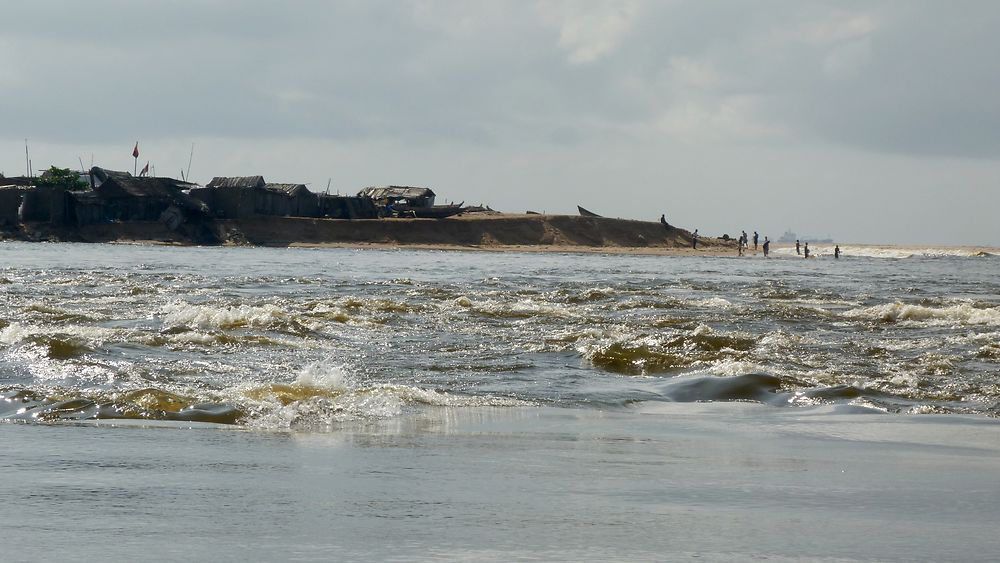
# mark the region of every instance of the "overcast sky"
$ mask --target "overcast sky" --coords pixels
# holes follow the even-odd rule
[[[195,144],[190,178],[203,184],[216,175],[262,175],[269,181],[306,183],[315,191],[353,193],[368,185],[400,184],[433,187],[440,202],[463,201],[511,212],[575,213],[577,204],[608,216],[656,221],[663,212],[671,223],[710,235],[755,230],[775,238],[789,227],[803,237],[832,237],[842,242],[1000,245],[1000,3],[992,1],[631,1],[246,1],[33,0],[5,4],[0,32],[0,171],[11,177],[25,172],[24,139],[28,138],[33,168],[97,166],[132,171],[132,147],[140,141],[139,168],[149,161],[158,175],[179,177]]]

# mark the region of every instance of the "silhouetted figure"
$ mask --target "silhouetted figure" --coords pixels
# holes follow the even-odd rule
[[[699,235],[698,233],[698,229],[696,229],[692,235],[692,248],[695,249],[697,248],[697,244]]]
[[[769,251],[769,246],[770,242],[767,236],[766,238],[766,235],[762,246],[763,250],[763,252],[765,259],[768,255]]]
[[[754,230],[753,236],[753,240],[755,252],[757,251],[758,247],[758,233]]]
[[[805,258],[809,258],[810,253],[808,245],[808,242],[806,242],[804,246],[804,256]]]
[[[664,228],[669,230],[670,226],[669,225],[665,219],[665,214],[661,214],[660,221],[660,222],[664,227]]]
[[[796,240],[796,244],[795,246],[797,255],[799,255],[801,254],[800,247],[800,241],[798,240]]]
[[[744,247],[744,242],[741,234],[740,240],[738,242],[738,256],[743,256],[744,252],[743,253]]]
[[[840,249],[838,244],[837,246],[836,244],[834,253],[835,259],[839,259],[840,255]]]

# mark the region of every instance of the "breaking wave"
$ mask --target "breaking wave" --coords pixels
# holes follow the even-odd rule
[[[589,343],[581,347],[580,351],[594,366],[611,372],[632,375],[645,375],[683,370],[695,366],[706,365],[719,361],[743,356],[757,345],[756,339],[738,334],[716,332],[707,326],[701,325],[691,331],[638,338],[626,337],[606,342]]]
[[[1000,255],[1000,250],[994,248],[974,247],[913,247],[891,246],[841,245],[842,258],[857,257],[895,259],[903,259],[919,257],[928,258],[967,257],[975,258],[994,257]],[[833,257],[835,245],[820,244],[810,247],[811,255],[819,257]],[[775,249],[771,253],[782,256],[797,256],[794,247],[783,247]]]
[[[54,388],[43,392],[29,389],[12,389],[0,393],[0,420],[43,422],[121,419],[126,420],[157,420],[235,424],[243,416],[239,409],[231,405],[204,402],[167,391],[149,388],[123,392],[84,391]]]
[[[192,304],[177,302],[166,306],[163,311],[163,323],[169,327],[184,327],[206,329],[214,328],[227,330],[231,329],[248,328],[268,329],[300,334],[311,332],[319,327],[310,324],[303,319],[296,318],[278,306],[269,304],[257,306],[243,305],[225,307]]]
[[[423,389],[413,386],[386,384],[364,385],[343,366],[324,361],[311,364],[302,369],[291,384],[276,383],[240,389],[238,399],[250,403],[245,423],[250,427],[267,429],[322,430],[341,422],[385,419],[400,416],[409,407],[418,405],[455,407],[490,406],[497,407],[526,406],[532,403],[515,399],[487,396],[463,396]]]
[[[0,391],[0,420],[44,422],[98,420],[149,420],[194,422],[236,425],[265,430],[325,430],[338,423],[353,421],[380,420],[398,417],[409,409],[422,406],[459,407],[503,407],[530,406],[535,403],[505,397],[456,395],[412,386],[387,384],[363,385],[342,366],[318,361],[302,369],[292,383],[277,383],[238,386],[215,392],[190,390],[183,392],[154,387],[143,387],[126,391],[78,390],[55,387],[43,390],[10,388]]]
[[[46,356],[52,359],[61,360],[80,356],[97,348],[104,342],[115,337],[117,333],[111,329],[71,325],[65,325],[54,327],[48,327],[14,322],[0,330],[0,343],[13,347],[24,347],[35,350],[40,350]]]
[[[962,324],[1000,326],[1000,307],[981,305],[965,302],[948,306],[935,307],[897,302],[849,310],[841,314],[847,318],[888,323],[907,322],[941,324]]]

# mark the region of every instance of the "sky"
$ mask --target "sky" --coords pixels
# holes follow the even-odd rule
[[[757,231],[774,239],[790,228],[804,238],[831,238],[844,243],[1000,245],[1000,3],[991,1],[643,0],[604,1],[404,0],[323,1],[189,0],[37,0],[5,4],[0,37],[0,173],[24,175],[26,138],[33,168],[99,166],[126,171],[149,162],[157,175],[177,177],[190,166],[189,180],[205,184],[214,176],[262,174],[269,182],[304,182],[315,192],[352,193],[371,185],[417,185],[433,188],[439,200],[488,205],[501,211],[575,214],[577,204],[605,216],[655,221],[664,213],[669,223],[708,235]],[[137,140],[141,157],[131,158]]]

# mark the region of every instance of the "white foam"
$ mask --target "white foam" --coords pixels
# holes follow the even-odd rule
[[[815,341],[804,336],[790,333],[780,330],[765,334],[757,343],[757,348],[771,352],[779,350],[784,350],[793,349],[799,346],[813,344]]]
[[[99,327],[68,324],[61,324],[56,327],[42,326],[15,322],[0,330],[0,343],[12,346],[23,342],[37,336],[50,337],[61,335],[78,338],[91,346],[99,346],[105,342],[114,338],[122,332],[118,330]]]
[[[11,345],[17,344],[22,341],[32,333],[32,332],[27,326],[20,323],[15,322],[10,324],[0,331],[0,343]]]
[[[774,370],[757,363],[747,361],[730,359],[721,361],[710,366],[706,369],[701,369],[696,372],[690,372],[703,374],[706,372],[712,375],[719,376],[733,376],[744,375],[750,373],[768,373]]]
[[[455,303],[461,306],[468,307],[477,312],[499,316],[522,317],[535,317],[580,318],[579,314],[567,307],[547,302],[541,302],[530,299],[522,299],[512,303],[500,301],[483,301],[471,302],[468,306],[461,303]]]
[[[1000,255],[1000,249],[979,247],[934,247],[855,245],[840,245],[842,257],[856,257],[898,259],[902,259],[914,257],[971,257],[994,256]],[[835,245],[822,244],[810,247],[810,255],[818,257],[833,257]],[[773,249],[772,254],[783,256],[793,256],[798,257],[793,246]]]
[[[184,326],[204,329],[209,328],[228,329],[242,327],[264,328],[285,327],[297,324],[306,325],[302,320],[293,318],[280,307],[270,304],[255,306],[241,305],[232,307],[199,305],[179,302],[166,305],[164,309],[163,323],[169,326]]]
[[[252,403],[248,426],[261,429],[323,430],[338,422],[382,420],[399,417],[408,405],[418,405],[456,407],[497,407],[530,406],[529,402],[503,397],[453,395],[407,385],[385,384],[364,387],[345,366],[327,360],[307,365],[299,371],[292,386],[306,392],[303,399],[284,404],[267,394]],[[248,388],[244,386],[235,390],[235,401],[246,401]]]
[[[709,308],[728,308],[733,306],[732,302],[720,297],[712,297],[712,298],[693,300],[686,302],[690,305]]]
[[[941,307],[930,307],[912,304],[906,304],[898,301],[891,303],[855,309],[844,312],[843,316],[848,318],[889,322],[914,322],[943,325],[966,324],[1000,326],[1000,307],[982,308],[976,307],[969,303],[962,303]]]
[[[309,364],[302,369],[297,376],[294,385],[320,389],[341,391],[351,389],[355,386],[354,380],[343,365],[332,364],[329,360]]]

